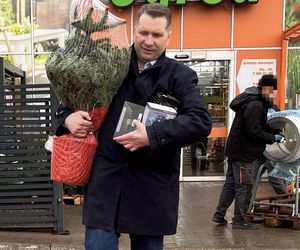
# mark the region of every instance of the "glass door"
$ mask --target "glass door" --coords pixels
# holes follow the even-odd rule
[[[181,61],[186,65],[191,68],[197,73],[199,81],[196,87],[199,93],[204,99],[207,102],[210,115],[211,115],[213,128],[211,133],[208,138],[197,142],[182,149],[181,180],[193,181],[222,180],[224,177],[226,170],[226,159],[224,155],[225,145],[227,136],[228,116],[228,106],[230,82],[232,82],[230,76],[232,75],[231,68],[232,63],[231,52],[226,53],[218,52],[205,52],[205,59],[193,59],[192,57],[193,53],[186,55],[192,55]],[[184,58],[183,53],[177,58]]]

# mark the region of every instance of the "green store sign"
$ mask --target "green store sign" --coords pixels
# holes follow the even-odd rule
[[[125,8],[130,6],[136,1],[134,0],[109,0],[113,5],[119,8]],[[231,0],[232,3],[236,5],[245,4],[256,4],[260,1],[258,0]],[[229,1],[227,0],[198,0],[201,2],[205,4],[210,6],[214,6],[219,4],[223,2],[221,1]],[[162,4],[163,5],[168,6],[169,4],[169,0],[146,0],[143,2],[149,3],[153,3],[158,2]],[[189,0],[176,0],[173,2],[177,5],[184,5]],[[142,2],[139,0],[135,2]]]

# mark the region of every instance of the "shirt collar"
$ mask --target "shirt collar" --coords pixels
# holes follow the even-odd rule
[[[157,61],[158,60],[153,60],[153,61],[145,63],[144,66],[144,68],[139,68],[139,73],[140,73],[146,69],[154,65]]]

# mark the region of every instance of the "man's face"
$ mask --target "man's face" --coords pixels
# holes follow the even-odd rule
[[[145,63],[158,59],[165,50],[168,44],[169,40],[169,34],[170,32],[167,27],[167,21],[165,17],[161,17],[153,18],[146,14],[142,14],[138,23],[135,30],[135,36],[134,47],[136,51],[138,59],[139,66],[144,66]]]
[[[274,91],[273,86],[262,86],[262,95],[266,100],[270,102],[273,101],[275,94],[276,96],[276,91]]]

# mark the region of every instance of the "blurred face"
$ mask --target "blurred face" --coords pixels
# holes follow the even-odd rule
[[[262,86],[262,95],[266,100],[270,102],[273,101],[274,97],[275,96],[277,91],[276,92],[273,88],[273,86]]]
[[[145,63],[158,59],[165,50],[168,44],[169,40],[169,36],[170,32],[167,26],[167,21],[165,17],[161,17],[153,18],[145,13],[140,16],[140,19],[136,27],[135,32],[135,36],[134,47],[136,51],[138,59],[139,67],[144,67]]]

